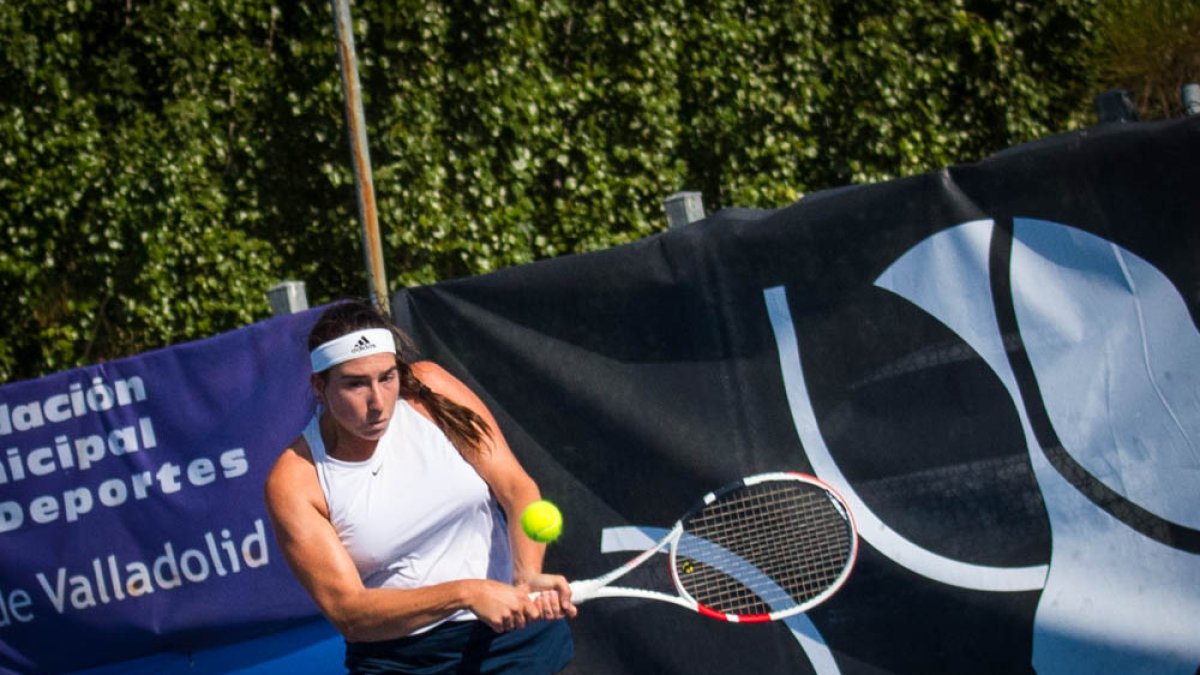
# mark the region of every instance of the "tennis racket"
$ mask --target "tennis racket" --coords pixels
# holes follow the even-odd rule
[[[571,582],[572,601],[577,604],[596,598],[619,597],[652,599],[673,603],[715,619],[745,623],[775,621],[806,611],[829,599],[847,580],[857,556],[858,538],[853,519],[843,499],[833,489],[815,477],[797,473],[768,473],[747,477],[705,496],[654,546],[600,578]],[[676,594],[610,585],[666,548],[668,552],[668,570]]]

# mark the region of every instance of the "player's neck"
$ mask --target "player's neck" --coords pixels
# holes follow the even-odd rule
[[[350,462],[360,462],[371,458],[380,439],[365,439],[348,432],[340,426],[330,413],[326,412],[321,416],[320,425],[322,440],[325,446],[327,455],[338,460]]]

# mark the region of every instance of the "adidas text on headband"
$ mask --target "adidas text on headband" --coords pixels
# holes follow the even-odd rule
[[[311,352],[310,356],[312,373],[318,373],[341,363],[351,360],[379,353],[396,353],[395,339],[391,331],[385,328],[372,328],[353,332],[321,344]]]

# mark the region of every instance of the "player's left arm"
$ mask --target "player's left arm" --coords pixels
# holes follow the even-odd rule
[[[540,593],[539,603],[547,619],[575,615],[576,610],[570,602],[570,588],[562,575],[545,574],[542,569],[546,546],[531,539],[522,532],[520,517],[526,506],[542,497],[537,484],[522,467],[504,438],[494,417],[480,398],[457,378],[433,362],[424,361],[412,364],[414,375],[430,389],[473,411],[483,419],[488,430],[479,453],[468,457],[469,462],[494,493],[505,513],[514,566],[514,583]]]

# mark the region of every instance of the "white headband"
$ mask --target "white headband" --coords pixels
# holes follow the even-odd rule
[[[372,328],[353,332],[319,345],[310,354],[312,373],[318,373],[347,361],[379,353],[396,353],[395,339],[391,331],[385,328]]]

